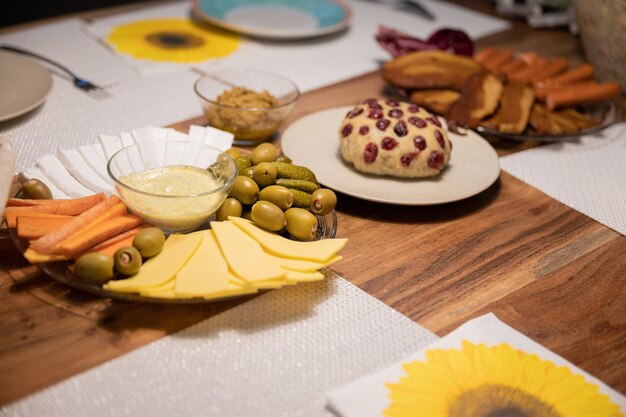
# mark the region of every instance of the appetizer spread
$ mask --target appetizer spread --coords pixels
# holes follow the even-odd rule
[[[446,130],[437,117],[417,105],[389,99],[385,100],[368,99],[348,112],[339,128],[339,138],[341,155],[346,162],[351,164],[359,171],[376,175],[386,175],[407,178],[419,178],[436,176],[444,169],[450,159],[451,145]]]

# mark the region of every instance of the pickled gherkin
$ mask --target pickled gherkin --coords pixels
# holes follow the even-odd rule
[[[247,168],[251,167],[252,165],[251,160],[249,156],[241,156],[234,159],[235,163],[237,166],[238,170],[240,173]]]
[[[289,163],[281,162],[271,162],[277,169],[278,178],[282,178],[297,179],[304,180],[317,183],[315,175],[309,168],[302,166],[294,165]]]
[[[311,194],[307,193],[306,192],[294,189],[290,189],[293,195],[293,200],[292,207],[307,208],[309,207],[311,198]]]
[[[303,191],[309,193],[313,192],[319,188],[315,182],[304,180],[285,178],[279,178],[276,182],[277,185],[281,185],[288,188]]]

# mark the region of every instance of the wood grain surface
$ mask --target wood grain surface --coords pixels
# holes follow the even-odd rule
[[[412,207],[378,204],[339,194],[338,236],[350,238],[342,262],[332,267],[336,273],[441,336],[473,317],[492,311],[508,324],[626,394],[626,238],[503,172],[497,182],[477,196],[459,202],[429,207]],[[29,266],[8,238],[0,238],[0,406],[11,402],[246,301],[246,299],[222,303],[190,306],[128,303],[102,299],[67,288]],[[515,21],[512,30],[479,41],[479,45],[507,46],[517,50],[535,50],[544,55],[563,55],[575,63],[584,60],[578,40],[563,30],[529,30],[525,24]],[[302,95],[288,123],[304,115],[325,108],[355,103],[369,96],[384,96],[386,87],[376,72]],[[532,142],[517,142],[489,139],[500,156],[538,145]],[[184,132],[191,123],[204,123],[203,117],[173,125]],[[488,2],[470,1],[471,6],[490,11]]]

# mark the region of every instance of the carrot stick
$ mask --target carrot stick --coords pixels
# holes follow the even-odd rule
[[[40,238],[30,246],[35,251],[42,254],[52,254],[56,245],[86,226],[101,214],[120,201],[119,197],[114,195],[109,197],[80,214],[62,227]]]
[[[117,241],[114,243],[105,246],[101,246],[100,249],[96,250],[89,249],[82,253],[90,253],[95,252],[103,254],[109,256],[113,257],[113,256],[118,249],[127,246],[132,246],[132,243],[136,234],[129,236],[124,239]],[[81,253],[75,257],[77,258],[80,257]],[[134,228],[130,230],[134,230],[138,228]],[[101,244],[96,245],[100,246]]]
[[[523,60],[519,59],[517,59],[505,64],[500,68],[500,72],[507,75],[511,73],[522,69],[528,66]]]
[[[546,98],[546,104],[550,110],[565,106],[584,103],[604,100],[620,93],[620,86],[616,83],[608,83],[582,82],[584,83],[568,84],[559,89],[549,92]]]
[[[474,58],[477,62],[482,63],[486,61],[488,59],[492,57],[498,52],[496,48],[492,47],[486,47],[474,55]]]
[[[529,65],[533,65],[537,63],[540,59],[537,53],[533,51],[529,51],[531,52],[527,52],[523,53],[518,57]]]
[[[120,216],[109,219],[95,226],[83,230],[63,241],[55,247],[54,252],[63,255],[70,257],[82,252],[91,247],[123,232],[136,227],[142,223],[142,219],[136,215],[130,214]]]
[[[26,216],[33,218],[44,218],[71,217],[73,216],[68,216],[56,214],[52,214],[40,212],[32,211],[17,213],[6,218],[7,222],[7,227],[12,228],[17,228],[17,218]]]
[[[100,252],[110,246],[114,246],[121,241],[124,241],[130,238],[131,242],[135,235],[145,227],[150,227],[146,224],[141,224],[143,225],[128,230],[124,232],[110,238],[102,242],[87,249],[84,253],[93,252]]]
[[[551,77],[545,80],[545,84],[556,85],[562,85],[587,80],[592,78],[594,74],[593,67],[589,64],[583,64],[579,66],[563,73],[557,76]]]
[[[81,233],[84,230],[94,227],[103,222],[112,218],[120,216],[127,214],[127,208],[125,204],[120,201],[111,207],[101,214],[87,225],[84,229],[82,229],[77,233]]]
[[[535,64],[531,64],[530,66],[520,70],[513,72],[509,74],[509,78],[516,80],[521,82],[528,83],[534,75],[538,74],[546,68],[550,64],[549,60],[540,58]]]
[[[42,212],[52,214],[73,215],[77,215],[82,213],[106,199],[105,194],[101,193],[85,197],[75,199],[53,200],[46,200],[47,203],[34,206],[11,207],[7,207],[4,214],[7,219],[7,223],[10,223],[10,219],[20,214],[36,212]]]
[[[17,233],[18,237],[28,239],[36,239],[61,227],[74,218],[72,216],[42,217],[22,215],[17,217]]]
[[[504,49],[497,52],[497,54],[491,57],[482,63],[485,68],[493,72],[498,72],[499,67],[505,64],[513,59],[513,53],[511,49]]]
[[[543,68],[543,70],[537,73],[531,77],[531,81],[534,86],[550,77],[555,76],[561,73],[567,69],[568,64],[566,59],[559,57],[550,62],[548,65]]]
[[[30,199],[12,198],[8,198],[6,205],[6,207],[26,207],[43,205],[55,200],[45,199]]]

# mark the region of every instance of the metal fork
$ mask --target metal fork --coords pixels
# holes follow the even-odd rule
[[[110,96],[110,93],[106,91],[103,87],[98,86],[89,81],[79,77],[73,72],[63,65],[48,58],[24,49],[9,45],[0,45],[0,49],[17,53],[41,60],[61,70],[70,76],[74,85],[75,86],[91,95],[95,98],[102,99]]]

